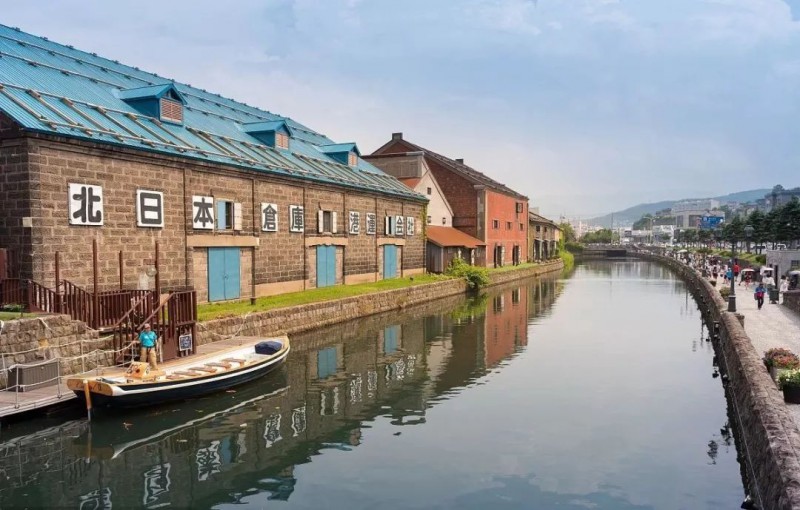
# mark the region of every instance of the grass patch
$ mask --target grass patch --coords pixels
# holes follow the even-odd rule
[[[34,317],[35,314],[16,312],[0,311],[0,320],[4,321],[17,319]]]
[[[498,273],[525,269],[534,267],[538,265],[537,263],[528,262],[522,263],[518,265],[511,265],[503,266],[495,268],[490,268],[489,271],[491,273]]]
[[[250,305],[250,299],[230,302],[202,304],[198,305],[198,320],[203,321],[226,317],[242,315],[252,312],[259,312],[273,309],[326,301],[372,293],[414,286],[450,279],[450,277],[432,274],[422,274],[411,277],[388,279],[374,282],[352,285],[339,285],[265,297],[257,299],[255,305]]]

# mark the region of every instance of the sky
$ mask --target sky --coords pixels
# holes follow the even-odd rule
[[[587,217],[619,210],[643,202],[719,195],[747,189],[800,186],[800,152],[800,0],[238,0],[234,1],[178,0],[164,1],[31,0],[4,4],[0,22],[290,117],[339,142],[356,141],[362,153],[370,153],[401,131],[409,141],[464,162],[522,193],[548,216]]]

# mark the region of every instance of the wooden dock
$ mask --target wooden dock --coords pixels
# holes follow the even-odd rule
[[[62,376],[61,384],[42,387],[23,392],[0,390],[0,418],[34,410],[47,408],[76,398],[75,394],[67,388],[63,380],[70,376]],[[160,367],[169,368],[193,365],[208,357],[216,355],[225,350],[232,350],[249,345],[253,345],[266,339],[263,337],[237,337],[197,346],[195,355],[179,358],[162,363]],[[121,374],[124,370],[114,367],[110,367],[99,371],[94,370],[85,374],[87,378],[103,375],[111,376]]]

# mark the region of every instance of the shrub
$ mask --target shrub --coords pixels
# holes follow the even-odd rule
[[[565,249],[572,253],[580,253],[584,250],[584,246],[581,244],[577,242],[571,241],[565,243]]]
[[[460,258],[454,258],[444,274],[456,277],[464,277],[470,289],[476,290],[489,284],[490,282],[488,269],[469,265],[465,261]]]
[[[775,368],[792,369],[800,368],[800,358],[789,350],[785,348],[772,348],[765,352],[763,360],[765,364],[768,368],[775,367]]]
[[[755,261],[758,263],[763,265],[766,264],[766,255],[760,254],[762,255],[756,255],[755,257]]]
[[[800,386],[800,369],[795,369],[782,372],[779,376],[779,384],[782,388],[789,386],[796,387]]]
[[[728,299],[730,295],[731,291],[730,292],[730,287],[726,286],[724,286],[719,289],[719,291],[721,295],[724,299]]]

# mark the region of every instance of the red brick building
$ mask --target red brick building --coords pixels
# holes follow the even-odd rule
[[[453,227],[486,243],[486,265],[495,267],[528,261],[528,198],[465,164],[463,160],[449,158],[403,139],[402,133],[394,133],[391,140],[375,151],[368,159],[378,166],[392,157],[407,157],[408,153],[423,153],[426,164],[435,177],[453,211]]]
[[[288,117],[284,117],[8,27],[0,26],[0,183],[0,248],[14,254],[15,275],[54,287],[55,252],[60,253],[61,277],[85,288],[92,285],[92,241],[98,243],[99,288],[154,288],[154,244],[159,241],[160,282],[163,290],[191,286],[197,289],[199,302],[267,295],[335,284],[363,282],[424,272],[424,210],[427,199],[363,160],[355,143],[339,144]]]

